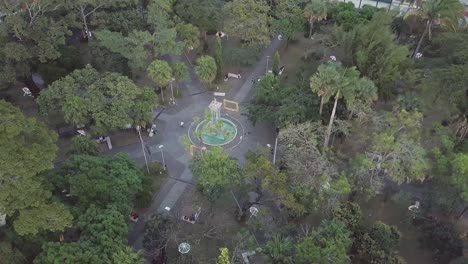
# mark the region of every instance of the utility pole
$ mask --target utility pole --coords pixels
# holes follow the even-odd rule
[[[273,160],[273,165],[274,165],[276,161],[276,157],[278,142],[279,130],[278,128],[276,129],[277,133],[276,136],[274,149]]]
[[[150,172],[147,159],[145,150],[144,143],[142,139],[141,132],[141,128],[142,127],[138,126],[136,128],[138,132],[141,144],[142,150],[144,157],[147,170],[149,176]]]
[[[163,149],[164,147],[165,146],[161,145],[158,147],[161,151],[163,166],[164,170],[166,170],[166,166],[164,157],[164,153]]]

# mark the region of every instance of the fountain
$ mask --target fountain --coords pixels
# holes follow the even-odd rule
[[[229,143],[235,139],[237,135],[237,128],[235,124],[231,121],[225,118],[221,118],[221,111],[222,103],[214,99],[208,106],[209,110],[205,111],[205,119],[196,126],[195,133],[196,137],[205,144],[211,146],[221,146],[225,145]]]

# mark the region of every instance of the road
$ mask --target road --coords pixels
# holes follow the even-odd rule
[[[186,63],[190,71],[190,81],[180,85],[180,90],[184,92],[184,97],[177,100],[177,105],[168,107],[156,120],[156,124],[159,131],[155,136],[145,141],[151,154],[146,157],[152,162],[161,161],[162,155],[159,145],[163,145],[162,149],[169,174],[173,178],[169,178],[154,197],[152,205],[147,210],[145,214],[140,217],[140,221],[132,226],[128,236],[128,243],[136,250],[142,249],[142,243],[145,218],[155,213],[164,212],[166,207],[173,208],[189,184],[194,184],[193,176],[189,168],[190,157],[180,142],[180,138],[187,134],[188,126],[194,116],[203,117],[205,110],[214,97],[211,92],[206,92],[206,88],[199,80],[192,65],[184,56],[180,57],[172,56],[168,58],[172,63],[177,61]],[[254,128],[245,116],[240,113],[228,113],[241,122],[246,133],[238,146],[228,151],[230,155],[236,158],[243,164],[245,153],[249,150],[253,150],[273,143],[275,130],[267,125],[257,124]],[[282,41],[275,38],[264,51],[260,60],[247,74],[243,73],[245,77],[226,95],[226,99],[233,100],[242,104],[253,95],[253,82],[265,73],[267,56],[270,58],[269,65],[274,54],[282,45]],[[124,152],[140,165],[144,165],[144,158],[140,144],[133,144],[121,148],[113,149],[109,154]],[[184,127],[179,126],[181,121],[185,123]]]

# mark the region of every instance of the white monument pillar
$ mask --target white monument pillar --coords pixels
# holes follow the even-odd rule
[[[222,103],[217,101],[215,97],[214,100],[210,103],[209,108],[211,112],[212,116],[212,123],[215,124],[216,124],[221,115],[220,113],[221,109]]]

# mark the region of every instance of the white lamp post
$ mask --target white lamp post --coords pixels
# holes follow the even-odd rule
[[[269,57],[271,56],[266,56],[266,67],[265,74],[268,73],[268,69]]]
[[[175,104],[176,104],[175,101],[175,99],[173,91],[173,82],[175,79],[173,78],[172,80],[171,78],[170,85],[172,97],[172,103]]]
[[[141,130],[140,126],[137,126],[136,128],[138,132],[142,148],[142,150],[144,157],[147,170],[149,176],[150,172],[147,159],[145,150],[144,145],[141,134],[141,133],[140,129]]]
[[[164,147],[163,145],[159,145],[159,147],[158,147],[161,151],[163,166],[164,166],[164,170],[166,170],[166,166],[164,157],[164,153],[163,149]]]

